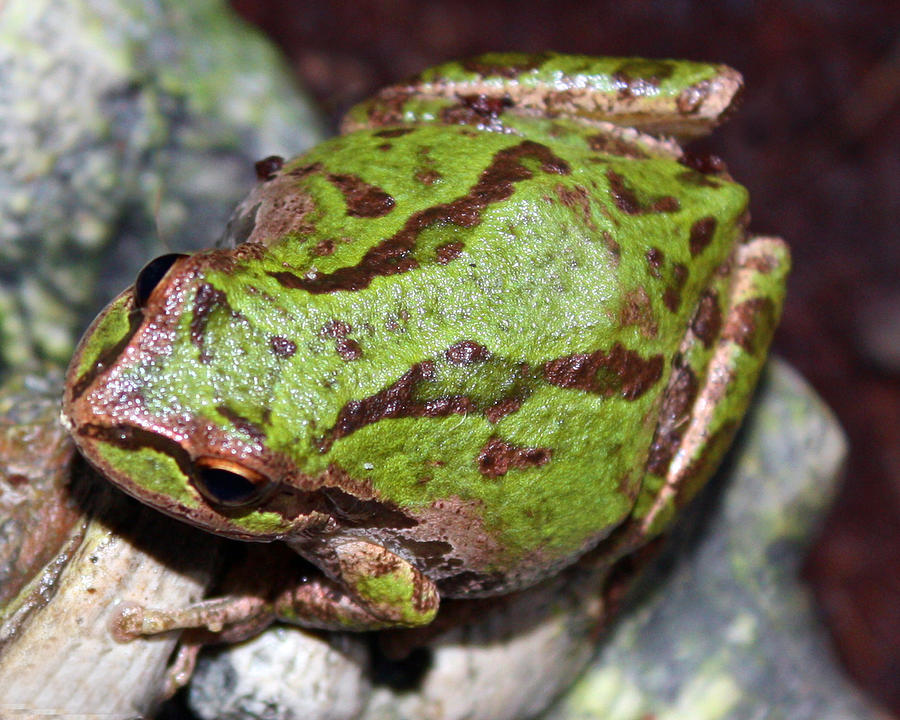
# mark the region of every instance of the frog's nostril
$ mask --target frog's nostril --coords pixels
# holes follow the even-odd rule
[[[156,258],[145,265],[136,278],[134,289],[135,306],[139,308],[144,307],[153,291],[176,261],[188,256],[182,253],[169,253]]]
[[[204,497],[213,504],[225,507],[240,507],[254,503],[261,499],[273,485],[265,476],[230,460],[208,457],[203,457],[194,462],[194,484]]]

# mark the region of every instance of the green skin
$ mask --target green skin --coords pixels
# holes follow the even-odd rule
[[[427,624],[434,618],[440,596],[468,598],[519,591],[571,564],[593,547],[592,561],[610,565],[657,535],[714,471],[743,415],[779,316],[789,260],[781,240],[746,235],[747,193],[717,162],[686,160],[677,141],[705,134],[717,124],[740,88],[740,76],[727,67],[675,61],[497,54],[437,67],[405,84],[388,88],[350,112],[342,135],[285,164],[272,160],[233,223],[244,230],[239,244],[178,259],[157,283],[119,295],[86,332],[70,367],[62,417],[84,455],[109,479],[150,505],[216,533],[256,541],[285,540],[326,575],[294,588],[265,610],[309,626],[363,629]],[[172,619],[168,627],[210,624],[201,612]]]

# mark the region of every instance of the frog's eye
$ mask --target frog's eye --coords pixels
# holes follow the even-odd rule
[[[261,474],[251,469],[230,460],[210,457],[201,457],[195,461],[193,480],[196,487],[207,500],[216,505],[227,507],[239,507],[249,505],[261,499],[274,484]]]
[[[153,291],[176,261],[188,256],[182,253],[170,253],[158,257],[148,263],[139,273],[135,281],[134,290],[135,305],[139,308],[144,307]]]

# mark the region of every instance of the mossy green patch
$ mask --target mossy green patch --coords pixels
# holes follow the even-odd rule
[[[407,571],[402,570],[383,574],[361,578],[355,583],[354,590],[370,604],[377,607],[390,608],[392,612],[399,612],[403,624],[414,626],[426,624],[432,619],[437,610],[431,609],[424,613],[418,612],[414,606],[414,600],[416,589],[412,575]]]

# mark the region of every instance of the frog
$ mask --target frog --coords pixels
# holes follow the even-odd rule
[[[497,52],[443,64],[380,91],[347,112],[339,135],[291,161],[273,155],[257,164],[258,184],[235,212],[222,243],[191,255],[171,253],[151,261],[87,328],[68,369],[61,418],[82,455],[103,476],[147,505],[213,533],[242,541],[286,544],[317,569],[280,582],[275,599],[220,598],[177,612],[141,608],[123,624],[133,636],[181,628],[252,624],[263,614],[316,629],[366,631],[430,626],[443,602],[498,598],[525,591],[583,561],[609,571],[663,533],[718,468],[745,413],[781,314],[790,259],[782,239],[749,233],[748,190],[733,180],[721,158],[684,150],[684,144],[709,133],[731,113],[744,86],[740,73],[724,65],[673,60]]]

